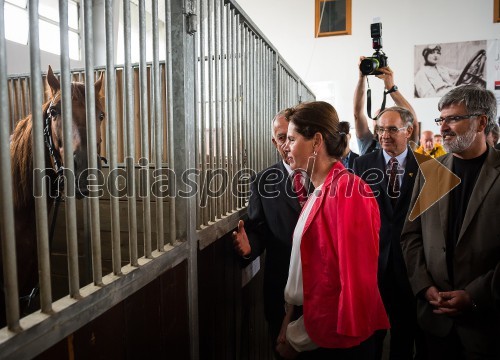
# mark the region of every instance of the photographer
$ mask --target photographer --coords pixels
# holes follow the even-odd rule
[[[359,76],[354,95],[354,115],[356,135],[358,141],[359,153],[362,155],[380,149],[377,136],[369,129],[367,117],[364,112],[366,101],[366,76],[359,70]],[[414,109],[398,89],[395,85],[393,75],[393,70],[388,66],[377,70],[382,73],[374,76],[384,81],[385,89],[386,93],[389,94],[396,105],[407,109],[413,114],[413,132],[410,140],[418,143],[418,136],[419,132],[418,125],[418,121]],[[361,56],[358,65],[358,69],[361,62],[365,57]],[[375,120],[373,120],[374,130],[376,125]],[[374,113],[378,114],[379,110]]]

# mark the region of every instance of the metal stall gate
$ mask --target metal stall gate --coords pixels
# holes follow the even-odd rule
[[[230,231],[245,212],[249,176],[276,161],[270,140],[271,120],[278,110],[315,97],[285,62],[272,45],[234,1],[216,0],[114,1],[81,0],[78,4],[81,16],[81,40],[84,50],[84,69],[71,69],[68,50],[68,2],[59,0],[60,71],[56,72],[61,85],[63,148],[72,149],[72,81],[85,82],[86,124],[97,123],[95,107],[100,100],[93,85],[102,73],[105,85],[105,119],[100,126],[102,142],[99,154],[95,144],[99,142],[95,127],[86,127],[89,193],[81,201],[74,198],[75,182],[66,180],[75,172],[73,154],[68,150],[62,156],[65,194],[58,213],[48,195],[46,179],[41,172],[35,172],[33,192],[44,195],[33,199],[36,212],[36,260],[38,264],[39,306],[23,313],[17,276],[20,265],[16,234],[17,213],[12,195],[21,184],[13,184],[11,177],[10,137],[20,119],[32,113],[33,169],[45,169],[47,153],[44,134],[45,114],[40,111],[48,96],[46,74],[42,71],[39,47],[39,1],[27,1],[25,7],[29,15],[30,73],[24,76],[8,74],[4,16],[5,0],[0,0],[0,99],[3,105],[0,111],[0,182],[2,262],[6,325],[0,332],[0,358],[31,358],[79,330],[169,270],[184,266],[186,270],[185,299],[187,306],[190,358],[198,359],[198,252]],[[133,63],[131,53],[135,27],[139,33],[139,63]],[[117,41],[123,39],[123,64],[116,64]],[[95,39],[100,32],[105,33],[105,48],[95,47]],[[138,24],[132,24],[131,7],[138,7]],[[96,27],[95,17],[104,19],[102,28]],[[96,65],[97,51],[106,62]],[[153,60],[147,61],[147,49],[151,49]],[[107,164],[100,165],[100,157],[107,157]],[[117,33],[117,21],[122,25],[122,33]],[[161,59],[160,48],[166,49]],[[115,17],[117,6],[121,15]]]

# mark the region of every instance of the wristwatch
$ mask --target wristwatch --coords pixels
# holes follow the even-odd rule
[[[388,90],[384,93],[388,94],[398,91],[398,87],[395,85],[394,84],[391,88],[391,89]]]

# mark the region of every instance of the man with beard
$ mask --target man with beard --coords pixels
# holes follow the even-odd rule
[[[500,359],[500,224],[494,220],[500,201],[500,152],[487,145],[485,131],[496,119],[496,100],[492,92],[475,85],[463,85],[448,92],[439,102],[440,117],[435,120],[439,126],[444,140],[444,147],[450,153],[437,160],[462,180],[453,190],[442,197],[412,222],[407,219],[400,239],[411,285],[417,297],[418,321],[425,333],[430,359]],[[446,185],[448,177],[438,171],[430,172],[425,180],[422,174],[434,164],[430,161],[421,164],[421,171],[416,180],[410,210],[419,198],[438,186]],[[424,182],[429,183],[423,191]]]
[[[412,136],[414,119],[411,111],[401,107],[390,107],[380,112],[377,118],[377,132],[381,149],[356,158],[354,162],[354,173],[362,178],[371,188],[377,200],[379,206],[381,223],[379,240],[378,283],[383,302],[390,320],[390,359],[413,359],[414,345],[416,329],[415,299],[410,286],[400,245],[400,237],[411,197],[413,186],[418,169],[417,161],[407,143]],[[382,359],[383,342],[386,334],[386,330],[376,333],[376,344],[377,348],[376,359]],[[417,353],[421,348],[417,346]]]

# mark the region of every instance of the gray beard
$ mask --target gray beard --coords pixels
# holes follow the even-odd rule
[[[465,134],[461,135],[456,135],[454,140],[450,142],[444,142],[444,146],[447,152],[456,153],[460,153],[469,148],[475,139],[476,135],[476,131],[472,123],[470,127]]]

